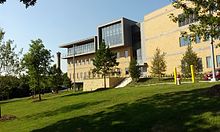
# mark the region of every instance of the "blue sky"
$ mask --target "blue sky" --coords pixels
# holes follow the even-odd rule
[[[144,15],[169,4],[171,0],[38,0],[35,6],[30,8],[26,9],[24,5],[19,2],[19,0],[7,0],[6,4],[0,5],[0,26],[6,33],[5,40],[12,39],[19,49],[23,48],[25,53],[27,52],[29,47],[30,41],[38,38],[42,39],[46,47],[51,50],[54,56],[58,50],[59,51],[65,54],[66,50],[59,48],[59,45],[80,39],[86,38],[97,34],[96,31],[96,26],[124,17],[137,21],[143,21]],[[66,61],[62,61],[62,67],[63,71],[66,71]]]

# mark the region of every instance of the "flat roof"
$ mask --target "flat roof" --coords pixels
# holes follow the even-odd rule
[[[58,47],[63,48],[69,48],[73,46],[74,45],[78,44],[82,44],[96,39],[94,38],[97,36],[93,36],[88,38],[75,41],[63,44]]]

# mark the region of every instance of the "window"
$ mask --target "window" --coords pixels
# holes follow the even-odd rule
[[[129,68],[125,68],[125,74],[128,75],[129,73]]]
[[[77,79],[79,79],[79,76],[77,72],[76,76],[77,74]]]
[[[117,52],[117,59],[121,58],[120,57],[120,52]]]
[[[220,55],[217,55],[216,57],[217,67],[220,67]]]
[[[204,40],[205,41],[209,41],[211,37],[210,36],[209,34],[206,34]]]
[[[101,32],[102,38],[100,39],[104,41],[106,45],[111,46],[119,44],[123,43],[122,42],[122,25],[121,23],[117,23],[106,27],[101,28]]]
[[[137,60],[142,60],[142,58],[141,49],[138,49],[136,50]]]
[[[88,78],[87,77],[87,73],[85,71],[84,73],[84,79]]]
[[[125,51],[125,58],[129,57],[128,56],[128,51]]]
[[[198,63],[198,72],[203,72],[203,71],[202,58],[199,58]]]
[[[200,43],[201,39],[199,35],[196,35],[195,38],[195,43]]]
[[[83,77],[83,73],[81,71],[80,76],[81,80]]]
[[[73,55],[74,53],[74,49],[75,47],[75,55],[86,53],[91,52],[95,50],[94,42],[90,42],[86,43],[82,45],[74,45],[76,46],[68,49],[68,55]]]
[[[191,14],[187,16],[183,15],[185,14],[180,14],[179,16],[178,14],[179,22],[178,20],[179,26],[180,27],[196,22],[197,20],[198,22],[198,18],[196,14]]]
[[[70,72],[69,77],[71,80],[71,74]]]
[[[209,56],[207,57],[206,58],[206,62],[207,68],[211,68],[212,66],[211,61],[211,57]]]
[[[180,47],[188,45],[191,43],[190,38],[190,36],[183,36],[179,38]]]

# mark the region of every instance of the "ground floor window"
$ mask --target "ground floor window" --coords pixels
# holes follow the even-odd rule
[[[220,55],[217,55],[216,57],[217,67],[220,67]]]
[[[211,68],[212,66],[211,61],[211,57],[209,56],[207,57],[206,58],[206,62],[207,68]]]
[[[125,68],[125,74],[128,75],[129,73],[129,68]]]

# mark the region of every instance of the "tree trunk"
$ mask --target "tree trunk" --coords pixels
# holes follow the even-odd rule
[[[41,92],[39,92],[39,101],[41,101]]]
[[[104,73],[104,88],[106,88],[106,75]]]
[[[0,119],[1,117],[1,105],[0,107]]]

